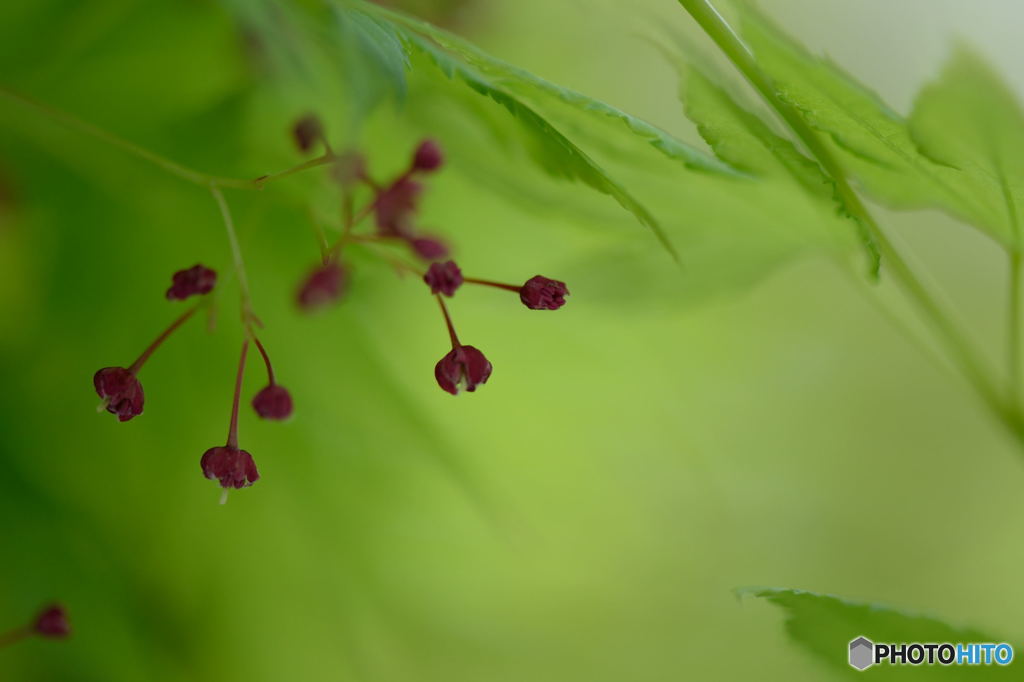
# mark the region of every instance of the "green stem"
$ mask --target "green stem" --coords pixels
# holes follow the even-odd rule
[[[70,114],[0,86],[0,99],[6,99],[45,117],[120,149],[134,156],[150,163],[177,177],[198,185],[250,190],[260,190],[267,182],[311,168],[332,163],[336,158],[329,150],[322,156],[302,163],[287,170],[253,179],[230,178],[208,174],[185,166]]]
[[[0,86],[0,97],[16,103],[50,119],[123,150],[130,154],[155,165],[170,173],[195,184],[207,185],[211,184],[242,189],[259,189],[254,181],[214,176],[189,168],[69,114]]]
[[[220,210],[229,241],[235,270],[239,283],[243,321],[247,328],[254,317],[252,309],[251,296],[245,266],[233,221],[229,208],[223,195],[217,185],[211,183],[210,190],[216,201]]]
[[[976,352],[947,312],[940,306],[888,238],[848,182],[846,172],[818,135],[806,122],[796,109],[781,98],[771,78],[760,68],[751,52],[728,23],[708,0],[678,0],[681,4],[741,73],[778,114],[835,183],[837,193],[848,211],[866,230],[895,279],[943,341],[947,350],[981,399],[1020,442],[1024,443],[1024,427],[1015,406],[1010,406],[1000,394]]]

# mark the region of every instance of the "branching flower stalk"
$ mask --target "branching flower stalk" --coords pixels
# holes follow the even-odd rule
[[[264,325],[254,312],[249,281],[233,218],[222,188],[259,190],[271,181],[327,165],[341,192],[342,233],[331,246],[312,212],[320,263],[303,282],[298,295],[299,308],[310,310],[339,300],[347,286],[347,272],[341,261],[345,245],[352,243],[379,244],[383,242],[405,243],[417,258],[433,263],[422,278],[439,301],[453,348],[435,365],[435,379],[442,389],[452,394],[474,390],[491,376],[492,365],[476,347],[460,344],[442,295],[451,297],[463,281],[455,261],[436,262],[448,256],[448,246],[436,237],[420,232],[413,222],[422,186],[417,177],[437,171],[445,162],[440,146],[429,138],[418,145],[407,168],[389,183],[378,183],[366,172],[364,158],[354,153],[335,154],[318,119],[311,115],[299,120],[293,131],[298,148],[305,153],[318,143],[325,149],[322,154],[285,170],[250,180],[214,176],[188,168],[66,113],[0,87],[0,96],[157,166],[175,176],[208,189],[216,203],[227,234],[234,270],[239,283],[241,321],[243,329],[242,349],[235,380],[227,443],[204,452],[200,462],[205,477],[219,481],[223,491],[221,502],[226,501],[227,490],[251,486],[260,477],[252,456],[238,445],[239,409],[249,343],[255,344],[265,364],[268,384],[251,400],[254,410],[262,419],[286,420],[294,410],[289,392],[278,384],[269,354],[255,332]],[[130,367],[104,367],[94,375],[94,386],[106,409],[127,422],[142,413],[144,397],[137,373],[159,347],[206,302],[190,307],[150,344]],[[536,275],[521,286],[474,278],[467,282],[518,292],[522,303],[533,310],[554,310],[563,306],[568,290],[563,282]],[[217,282],[216,272],[200,264],[175,272],[166,296],[171,301],[209,294]],[[358,211],[354,210],[351,189],[358,182],[370,187],[374,197]],[[419,270],[386,254],[380,256],[400,273],[411,271],[421,275]],[[356,234],[355,228],[372,215],[376,228],[374,235]],[[13,640],[23,637],[20,631],[5,637]]]
[[[751,51],[709,0],[678,0],[683,7],[791,130],[835,184],[836,191],[845,208],[866,232],[869,247],[877,250],[882,263],[936,333],[951,358],[991,413],[1008,429],[1020,446],[1024,447],[1024,420],[1021,415],[1018,397],[1017,380],[1020,333],[1019,308],[1019,267],[1011,280],[1010,341],[1011,386],[1009,399],[1000,392],[989,370],[946,307],[937,301],[931,287],[926,285],[887,236],[850,184],[847,172],[791,103],[783,99],[771,79],[760,67]]]

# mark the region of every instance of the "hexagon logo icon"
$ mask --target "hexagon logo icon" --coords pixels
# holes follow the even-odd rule
[[[873,653],[874,643],[862,636],[861,636],[849,642],[849,664],[856,669],[862,671],[874,664]]]

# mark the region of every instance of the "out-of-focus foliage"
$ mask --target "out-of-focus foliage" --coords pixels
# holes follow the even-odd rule
[[[878,604],[853,602],[833,596],[799,590],[772,588],[748,588],[737,591],[740,598],[749,596],[763,599],[781,608],[785,614],[785,627],[790,637],[824,664],[847,679],[857,679],[865,673],[878,680],[925,679],[961,680],[992,679],[1005,679],[1012,671],[996,665],[952,666],[927,665],[917,666],[880,664],[861,671],[854,670],[837,652],[837,644],[870,633],[869,638],[876,643],[999,643],[1007,640],[974,629],[951,626],[931,616],[912,614]],[[1015,648],[1014,659],[1020,654],[1019,648]]]
[[[952,153],[928,147],[919,147],[906,120],[891,109],[872,92],[845,73],[829,60],[813,56],[747,3],[739,3],[742,8],[742,35],[753,50],[759,64],[772,78],[782,98],[795,107],[809,124],[826,135],[835,151],[871,194],[896,208],[940,208],[986,232],[1007,247],[1016,248],[1015,229],[1003,209],[1004,201],[999,183],[965,170],[945,160]],[[1003,87],[996,82],[990,96],[998,98],[1005,112],[1005,97],[999,97]],[[988,128],[991,123],[979,117],[970,124],[976,131]]]
[[[1016,251],[1020,249],[1020,211],[1024,203],[1024,116],[1019,101],[1002,80],[982,58],[967,46],[961,46],[947,64],[938,80],[924,89],[918,96],[909,121],[911,135],[925,154],[939,162],[950,166],[971,177],[972,181],[987,186],[986,196],[1005,208],[1004,229],[1000,234],[1001,239]]]

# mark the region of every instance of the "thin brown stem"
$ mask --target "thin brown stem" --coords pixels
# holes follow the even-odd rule
[[[0,648],[1,648],[11,645],[29,637],[33,634],[32,628],[25,626],[0,634]]]
[[[442,311],[446,323],[453,349],[453,350],[461,345],[459,341],[446,305],[441,295],[439,293],[436,297]]]
[[[520,292],[521,286],[504,283],[488,280],[473,278],[465,278],[464,276],[463,281],[468,283],[493,287],[516,292]]]
[[[252,338],[265,363],[268,376],[268,382],[271,386],[275,384],[275,377],[269,356],[260,340],[253,333]]]
[[[235,384],[231,416],[227,441],[227,447],[238,449],[237,431],[240,398],[243,380],[244,370],[248,348],[249,340],[248,334],[243,342],[240,360]]]
[[[197,311],[201,304],[196,304],[179,317],[154,340],[132,364],[128,369],[132,374],[136,374],[155,351],[173,332],[183,324]]]

